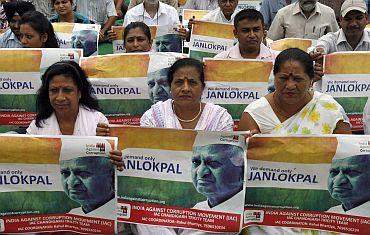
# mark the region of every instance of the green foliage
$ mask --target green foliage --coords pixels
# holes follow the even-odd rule
[[[0,193],[0,213],[11,212],[18,212],[27,211],[36,213],[36,210],[40,214],[64,213],[68,212],[73,208],[79,207],[79,204],[69,199],[67,195],[63,192],[45,192],[41,191],[35,192],[4,192]]]
[[[4,133],[10,131],[16,130],[18,127],[16,126],[0,125],[0,133]]]
[[[187,208],[191,208],[198,202],[206,200],[204,196],[198,193],[195,189],[192,183],[177,182],[173,181],[168,181],[152,179],[146,179],[134,177],[118,177],[118,188],[117,192],[118,198],[126,197],[133,198],[154,199],[160,202],[157,204],[162,204],[171,206],[175,206]]]
[[[366,97],[344,97],[340,98],[335,98],[336,101],[343,107],[347,114],[359,114],[363,113],[364,108],[368,98]]]
[[[235,120],[239,120],[241,117],[244,111],[244,110],[247,106],[247,104],[223,104],[219,106],[221,106],[225,108],[232,117]]]
[[[104,100],[99,100],[99,104],[102,109],[103,113],[108,115],[111,114],[123,114],[119,116],[143,116],[141,115],[150,108],[152,104],[150,100],[118,100],[113,100],[108,99]]]
[[[340,204],[341,203],[333,199],[330,195],[328,191],[321,190],[301,189],[294,189],[272,188],[248,188],[246,195],[245,203],[251,205],[260,205],[273,206],[275,210],[277,205],[278,206],[294,207],[298,210],[317,211],[326,211],[333,206]]]
[[[194,51],[190,50],[190,52],[189,57],[192,58],[196,59],[200,61],[203,61],[203,58],[207,58],[208,57],[213,58],[216,54],[217,53],[204,52],[198,51]]]
[[[12,95],[6,94],[0,96],[0,110],[9,109],[13,109],[18,111],[35,112],[36,112],[36,95],[34,94],[30,95]]]

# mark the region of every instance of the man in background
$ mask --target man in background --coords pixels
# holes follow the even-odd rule
[[[36,9],[35,8],[32,3],[28,2],[18,1],[16,2],[7,2],[3,4],[5,14],[7,19],[9,23],[10,29],[9,29],[2,34],[0,36],[0,48],[22,48],[22,44],[20,41],[20,26],[21,16],[25,13],[29,11],[33,11]]]
[[[334,11],[329,7],[317,2],[317,0],[298,0],[298,1],[287,6],[279,10],[271,24],[267,36],[269,39],[276,40],[286,38],[298,38],[317,39],[330,32],[336,32],[339,28],[336,20]]]
[[[117,18],[117,14],[115,5],[113,0],[75,0],[76,4],[76,11],[86,16],[98,24],[102,25],[99,35],[99,41],[105,40],[106,32],[111,29],[112,25],[113,25]]]

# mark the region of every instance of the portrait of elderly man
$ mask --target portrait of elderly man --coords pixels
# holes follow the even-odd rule
[[[78,31],[74,31],[72,34],[71,40],[72,48],[76,48],[83,49],[83,57],[87,57],[94,54],[97,50],[98,32],[97,32],[93,30],[82,30]]]
[[[73,159],[60,161],[60,166],[61,180],[63,188],[68,197],[82,206],[80,207],[72,209],[69,213],[71,214],[84,215],[108,218],[114,218],[114,212],[116,201],[115,202],[114,177],[114,168],[109,159],[105,157],[93,156],[87,156],[83,157],[78,157]]]
[[[166,34],[155,38],[154,43],[155,47],[155,51],[160,52],[176,52],[181,53],[182,51],[182,41],[181,37],[177,34]]]
[[[203,146],[194,146],[192,156],[192,166],[191,171],[192,179],[195,189],[201,194],[205,196],[208,200],[197,203],[193,208],[200,209],[234,213],[242,210],[244,203],[244,193],[243,189],[244,175],[244,151],[241,147],[229,144],[211,144]]]
[[[335,206],[329,209],[328,212],[340,213],[361,216],[370,217],[370,154],[366,154],[362,155],[351,156],[343,159],[333,159],[328,179],[328,189],[331,197],[341,202],[341,205]]]
[[[148,81],[147,79],[149,97],[153,104],[158,102],[159,101],[165,101],[170,98],[171,98],[170,89],[170,84],[169,86],[167,75],[169,68],[162,68],[162,69],[152,72],[148,73]]]

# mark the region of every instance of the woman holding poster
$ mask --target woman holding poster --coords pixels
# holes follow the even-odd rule
[[[296,48],[293,48],[282,51],[277,57],[274,66],[275,85],[276,91],[265,96],[247,106],[243,114],[239,124],[239,130],[250,130],[252,134],[260,133],[267,134],[281,134],[285,135],[292,134],[351,134],[349,121],[344,110],[331,96],[317,92],[313,92],[311,88],[313,83],[314,71],[313,62],[310,56],[305,52]],[[309,234],[310,230],[302,230],[297,228],[260,226],[252,226],[245,229],[248,234]],[[321,231],[320,234],[328,234]]]
[[[107,118],[99,111],[98,101],[90,94],[91,86],[86,75],[79,65],[73,61],[62,61],[54,64],[48,68],[42,77],[42,85],[38,92],[37,101],[37,115],[28,128],[26,133],[37,135],[65,135],[94,136],[96,133],[96,127],[98,123],[108,123]]]
[[[201,96],[205,85],[203,63],[191,58],[185,58],[177,61],[170,67],[168,74],[168,79],[170,86],[172,98],[165,101],[160,101],[153,105],[149,110],[145,112],[140,121],[141,126],[165,128],[188,129],[215,131],[233,131],[233,119],[226,109],[214,104],[201,102]],[[195,234],[199,235],[208,234],[207,232],[180,229],[176,233],[175,229],[151,225],[131,225],[134,234],[144,234],[142,235],[157,234],[171,235],[178,234]],[[115,164],[122,170],[122,151],[111,152],[111,157]],[[97,130],[97,135],[104,136],[109,135],[109,129],[107,124],[99,124]]]
[[[314,70],[313,61],[307,53],[297,48],[293,48],[282,51],[277,57],[274,65],[275,87],[275,91],[248,105],[243,114],[239,124],[239,130],[251,130],[251,133],[276,134],[351,134],[349,121],[344,110],[331,96],[317,92],[312,92],[312,86],[314,74]]]
[[[124,44],[124,46],[126,53],[149,52],[151,49],[152,45],[152,41],[150,29],[145,23],[141,22],[133,22],[131,23],[125,27],[123,34]]]
[[[214,104],[201,102],[201,97],[205,85],[204,76],[203,63],[191,58],[185,58],[177,61],[170,67],[168,74],[168,81],[170,85],[170,91],[172,98],[165,101],[160,101],[155,104],[148,110],[144,113],[140,120],[140,125],[144,126],[166,128],[203,130],[214,131],[233,131],[233,119],[226,109]],[[97,130],[97,135],[109,135],[109,129],[107,125],[99,124]],[[117,164],[121,164],[119,156]]]

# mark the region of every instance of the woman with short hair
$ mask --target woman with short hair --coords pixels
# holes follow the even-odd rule
[[[42,77],[42,85],[39,89],[36,102],[37,108],[37,115],[30,125],[27,130],[27,134],[44,135],[65,135],[92,136],[96,135],[96,128],[98,123],[104,123],[108,124],[108,120],[100,111],[97,99],[90,93],[91,85],[85,73],[77,63],[73,61],[62,61],[51,65],[46,71]]]

